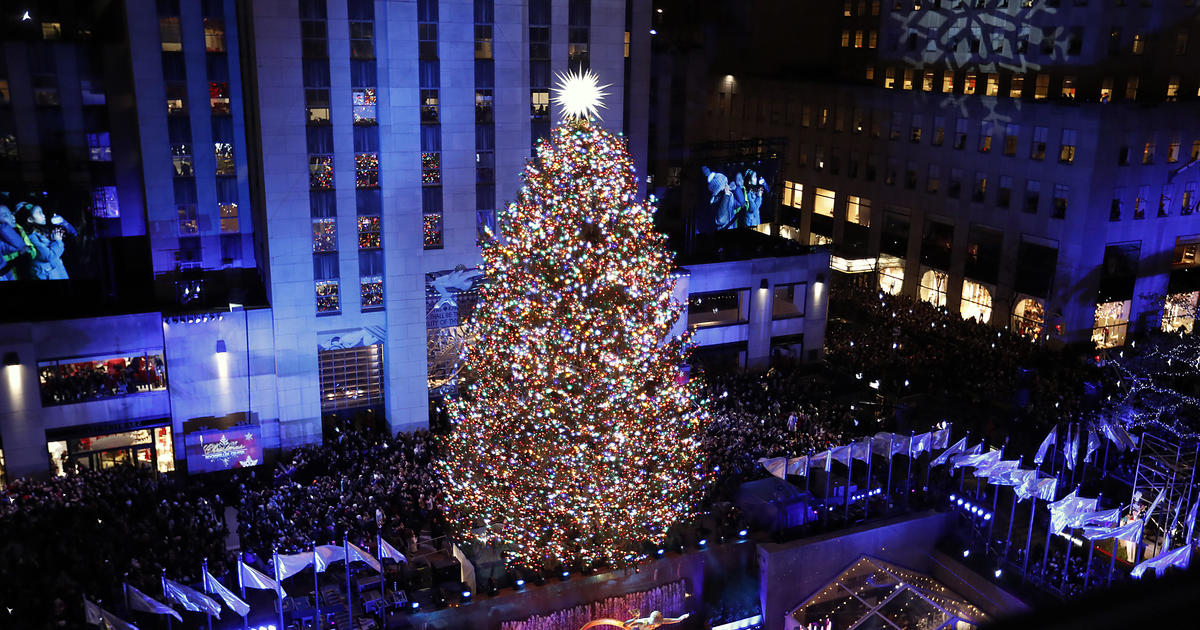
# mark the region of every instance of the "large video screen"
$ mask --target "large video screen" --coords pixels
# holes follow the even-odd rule
[[[185,449],[189,474],[206,473],[255,466],[262,463],[262,447],[259,441],[259,427],[255,425],[243,425],[224,430],[212,430],[195,432],[185,435]]]
[[[106,199],[75,199],[46,192],[30,193],[0,192],[0,254],[3,266],[0,270],[0,281],[47,281],[94,276],[100,267],[95,264],[94,246],[97,234],[97,224],[105,219],[105,212],[116,212],[115,188],[101,188],[96,194]]]
[[[746,155],[714,154],[699,156],[701,165],[697,172],[687,174],[700,194],[700,202],[695,211],[695,231],[707,232],[748,227],[752,228],[773,221],[778,198],[779,155],[769,152],[755,152]]]

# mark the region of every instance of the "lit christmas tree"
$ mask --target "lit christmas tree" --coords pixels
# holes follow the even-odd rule
[[[441,443],[438,467],[450,515],[459,538],[503,543],[509,561],[528,567],[578,560],[617,566],[640,560],[645,542],[660,543],[669,526],[690,516],[706,481],[700,439],[708,416],[699,403],[698,385],[679,378],[688,345],[686,338],[670,336],[683,307],[672,295],[673,257],[652,222],[653,207],[635,202],[635,173],[624,142],[589,121],[602,92],[591,73],[565,78],[555,100],[567,114],[525,169],[525,185],[500,221],[498,240],[483,245],[484,279],[460,360],[458,395],[447,403],[453,428]]]

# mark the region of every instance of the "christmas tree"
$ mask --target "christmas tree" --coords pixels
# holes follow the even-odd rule
[[[523,189],[501,218],[498,238],[483,246],[484,280],[461,357],[458,393],[447,404],[453,427],[441,443],[438,468],[455,533],[461,538],[502,543],[509,561],[529,568],[574,560],[618,566],[641,559],[645,543],[661,543],[669,526],[690,516],[705,482],[700,442],[707,416],[700,406],[697,384],[680,378],[688,342],[670,334],[683,309],[673,297],[673,258],[652,222],[653,206],[637,203],[634,170],[624,142],[590,121],[600,89],[591,74],[566,78],[556,100],[569,115],[537,148],[537,157],[526,166]]]

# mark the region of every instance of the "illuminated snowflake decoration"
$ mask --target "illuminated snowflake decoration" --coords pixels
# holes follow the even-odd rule
[[[605,90],[610,84],[600,85],[598,76],[590,70],[557,74],[557,85],[552,96],[552,101],[562,111],[562,120],[576,119],[601,118],[598,110],[605,107],[602,101],[608,94]]]

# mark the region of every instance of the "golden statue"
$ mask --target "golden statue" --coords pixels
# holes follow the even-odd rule
[[[616,627],[625,630],[653,630],[665,625],[680,623],[689,617],[691,613],[685,613],[682,617],[672,618],[665,618],[660,611],[653,611],[649,617],[638,618],[638,611],[632,611],[634,618],[624,622],[616,619],[608,618],[603,618],[591,621],[586,624],[579,630],[586,630],[602,626]]]

